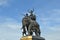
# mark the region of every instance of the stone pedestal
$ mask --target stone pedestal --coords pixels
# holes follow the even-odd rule
[[[42,37],[32,36],[26,36],[24,37],[23,37],[19,40],[46,40]]]

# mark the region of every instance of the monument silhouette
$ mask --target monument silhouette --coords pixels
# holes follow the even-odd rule
[[[36,20],[37,20],[36,17],[36,16],[37,15],[33,14],[34,10],[30,10],[28,13],[24,14],[26,15],[22,18],[22,31],[23,29],[22,34],[22,38],[21,36],[20,40],[45,40],[45,38],[41,37],[41,35],[40,26]],[[29,13],[30,13],[30,15],[28,14]],[[35,36],[34,34],[35,32]]]

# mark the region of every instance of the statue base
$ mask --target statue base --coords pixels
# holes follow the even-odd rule
[[[25,36],[20,39],[21,40],[46,40],[42,37],[34,36]]]

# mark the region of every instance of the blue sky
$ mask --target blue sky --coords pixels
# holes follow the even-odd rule
[[[0,40],[19,40],[21,38],[22,34],[21,32],[23,31],[20,29],[22,25],[21,26],[21,21],[24,16],[22,15],[28,12],[26,11],[33,8],[35,9],[34,14],[36,14],[37,18],[37,22],[39,23],[41,30],[41,36],[45,38],[47,40],[60,40],[60,0],[0,0]]]

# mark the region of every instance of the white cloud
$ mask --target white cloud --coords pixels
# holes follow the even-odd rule
[[[47,23],[52,24],[52,22],[55,23],[60,23],[60,10],[59,9],[55,9],[53,10],[45,12],[48,14],[43,15],[45,14],[41,15],[45,17],[40,17],[40,19],[42,22],[42,23],[46,24],[44,23],[49,24]]]
[[[5,6],[3,7],[8,6],[9,6],[12,0],[0,0],[0,6]]]
[[[60,25],[54,25],[54,26],[47,28],[50,30],[58,32],[59,31],[60,33]]]
[[[16,20],[12,18],[4,18],[0,20],[1,24],[0,22],[0,26],[4,27],[8,27],[14,29],[16,29],[22,26],[21,23],[18,23],[17,20]]]
[[[2,38],[0,40],[4,40],[6,39]]]
[[[0,0],[0,6],[5,5],[9,4],[8,3],[8,0]]]
[[[45,33],[44,31],[42,35],[45,37],[46,40],[60,40],[60,9],[55,9],[53,10],[47,11],[46,14],[41,15],[44,17],[40,17],[41,24],[42,24],[45,29],[44,28]],[[43,28],[42,29],[43,31]]]
[[[0,17],[0,40],[20,40],[18,39],[22,36],[20,28],[22,26],[20,22],[19,24],[16,19],[12,18],[2,17]]]
[[[50,34],[45,35],[46,40],[60,40],[60,35],[59,37],[60,33],[60,32],[58,33],[59,32],[55,32]]]
[[[60,25],[56,25],[52,27],[46,27],[46,29],[43,30],[45,30],[45,34],[44,31],[42,35],[46,40],[60,40]],[[47,32],[46,30],[47,29]]]
[[[40,19],[41,20],[41,24],[43,24],[44,28],[46,28],[46,29],[44,29],[45,32],[45,35],[43,31],[43,34],[42,34],[46,40],[60,40],[60,36],[59,35],[60,35],[60,16],[59,15],[60,15],[60,11],[59,10],[56,10],[55,9],[48,12],[49,17],[42,17]],[[22,25],[20,25],[20,23],[17,22],[18,21],[12,18],[3,18],[3,21],[2,18],[0,17],[1,20],[0,21],[1,23],[0,23],[0,28],[3,27],[2,29],[0,29],[0,30],[3,30],[3,32],[2,31],[0,32],[0,35],[5,35],[1,37],[1,36],[0,36],[1,40],[4,40],[5,39],[5,40],[8,40],[9,39],[9,40],[17,40],[20,37],[21,33],[17,32],[16,29],[20,30],[20,26],[22,26]],[[10,28],[10,30],[13,29],[12,31],[10,31],[8,30],[8,31],[6,29],[3,29],[5,26],[7,29]],[[13,37],[17,39],[13,39]],[[57,23],[56,25],[55,23]],[[47,31],[49,31],[48,33]],[[46,16],[46,15],[43,15]],[[42,30],[43,30],[43,27]],[[6,30],[4,31],[4,30]],[[13,31],[13,30],[15,30]],[[17,38],[17,37],[19,37]],[[41,26],[42,27],[42,26]],[[47,30],[47,31],[46,31]],[[6,32],[7,31],[7,32]],[[9,32],[8,31],[9,31]],[[20,31],[21,32],[21,31]],[[7,35],[8,34],[8,35]],[[6,35],[7,35],[7,36]],[[6,36],[6,37],[5,36]],[[5,37],[5,38],[4,37]],[[4,38],[4,39],[3,38]]]
[[[3,31],[3,30],[1,31],[0,30],[1,34],[0,32],[0,40],[19,40],[20,36],[21,38],[21,33],[16,32],[12,31],[10,31],[8,30],[9,31],[8,33],[7,30],[4,29],[4,30],[5,31],[6,31],[6,32],[1,32]]]

